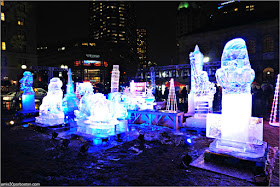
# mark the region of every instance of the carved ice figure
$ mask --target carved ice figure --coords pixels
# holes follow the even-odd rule
[[[62,101],[62,104],[63,110],[67,119],[71,118],[72,120],[74,117],[74,111],[78,109],[78,107],[79,101],[74,92],[74,86],[72,82],[72,75],[71,68],[69,68],[68,75],[67,92],[64,97]]]
[[[93,87],[91,83],[90,82],[86,82],[84,83],[80,83],[76,89],[77,89],[79,94],[83,96],[81,97],[79,105],[79,110],[75,110],[74,112],[77,120],[84,120],[91,115],[92,102],[94,93],[93,92]]]
[[[238,38],[228,42],[225,46],[223,52],[221,60],[221,68],[217,70],[216,75],[217,82],[220,84],[223,89],[223,94],[230,94],[247,93],[251,93],[251,83],[253,82],[255,75],[254,69],[251,69],[247,50],[246,45],[244,39]]]
[[[97,93],[92,96],[91,105],[92,105],[91,110],[91,114],[88,118],[90,121],[95,122],[108,122],[113,119],[112,114],[112,113],[110,109],[110,103],[102,93]]]
[[[27,71],[26,70],[23,74],[23,78],[19,81],[21,84],[21,88],[19,88],[23,91],[22,100],[22,110],[25,111],[34,111],[35,109],[35,100],[34,91],[32,87],[33,83],[33,76],[31,72]]]
[[[44,124],[48,124],[51,125],[64,123],[64,113],[62,108],[62,104],[63,92],[61,88],[63,84],[61,80],[59,78],[55,77],[50,80],[50,82],[48,86],[48,90],[47,95],[43,98],[42,103],[39,109],[39,117],[36,118],[36,122]]]
[[[127,111],[129,108],[131,104],[131,96],[128,90],[126,88],[126,92],[118,92],[110,93],[110,104],[111,110],[113,114],[113,118],[120,119],[126,119],[128,114]]]
[[[32,87],[33,83],[33,76],[31,72],[27,71],[26,70],[23,74],[23,78],[19,81],[21,84],[21,89],[23,92],[23,94],[34,94],[34,91]]]
[[[208,75],[206,71],[203,71],[203,55],[200,51],[198,46],[196,44],[194,52],[191,52],[189,55],[191,67],[191,93],[189,94],[188,101],[188,113],[192,115],[195,113],[195,117],[205,117],[205,116],[208,112],[212,111],[212,104],[214,96],[216,92],[216,88],[215,88],[214,84],[209,81]]]
[[[189,56],[190,60],[191,67],[192,72],[191,83],[191,89],[195,94],[197,96],[207,96],[213,98],[213,97],[216,92],[216,90],[214,84],[209,81],[209,79],[208,75],[206,71],[203,71],[203,55],[200,51],[198,46],[196,44],[194,52],[191,52]]]
[[[217,70],[216,75],[217,82],[223,87],[222,106],[222,115],[216,114],[208,114],[207,119],[207,128],[206,133],[207,137],[218,138],[219,140],[214,142],[210,145],[210,149],[215,150],[220,149],[237,152],[237,154],[254,158],[263,156],[266,144],[263,141],[263,122],[262,118],[251,117],[252,102],[252,98],[250,86],[254,79],[255,75],[254,71],[250,65],[246,45],[244,39],[238,38],[230,41],[225,45],[222,56],[221,63],[221,68]]]

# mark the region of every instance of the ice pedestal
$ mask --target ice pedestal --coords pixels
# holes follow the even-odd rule
[[[128,130],[127,121],[128,120],[123,120],[119,121],[117,120],[109,122],[92,122],[88,120],[84,121],[77,121],[77,132],[88,134],[93,136],[96,137],[104,138],[125,132]]]
[[[268,146],[266,142],[262,142],[262,144],[258,145],[257,144],[247,143],[237,142],[219,139],[217,139],[211,143],[208,149],[211,152],[228,155],[236,157],[245,159],[252,158],[259,158],[263,157],[266,151],[267,147]]]
[[[64,114],[60,114],[62,115],[41,115],[38,117],[36,117],[36,123],[39,123],[47,125],[53,126],[61,124],[65,123],[64,122]]]
[[[34,93],[30,93],[32,94],[23,94],[22,97],[22,110],[25,111],[35,111],[35,97]]]
[[[222,139],[227,140],[243,142],[248,142],[248,136],[250,120],[251,116],[252,96],[250,93],[244,94],[246,93],[242,94],[225,94],[223,95],[222,104],[222,122],[223,124],[221,128],[222,132],[221,137]]]

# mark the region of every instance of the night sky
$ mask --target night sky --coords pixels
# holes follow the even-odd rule
[[[176,11],[178,2],[158,2],[140,1],[135,3],[136,20],[138,26],[147,28],[148,36],[148,49],[150,60],[157,62],[160,65],[169,65],[172,59],[174,59],[176,54]],[[53,43],[57,41],[65,41],[72,39],[87,38],[89,33],[88,14],[89,16],[88,2],[38,2],[38,17],[37,38],[39,45],[46,43]]]

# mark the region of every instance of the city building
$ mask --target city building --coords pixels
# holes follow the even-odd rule
[[[90,40],[95,41],[102,43],[103,47],[104,56],[104,60],[108,62],[110,66],[115,65],[120,65],[120,72],[126,74],[126,76],[122,76],[123,82],[128,80],[135,75],[137,67],[134,65],[138,62],[136,38],[136,28],[134,7],[132,2],[112,1],[102,1],[98,2],[94,1],[95,2],[90,2],[90,19],[89,17]]]
[[[106,86],[109,86],[110,77],[110,72],[112,69],[108,64],[108,62],[104,60],[105,58],[103,51],[102,43],[90,42],[86,39],[82,39],[77,41],[70,41],[63,43],[59,45],[39,46],[37,47],[39,58],[38,66],[57,67],[62,67],[62,70],[54,72],[54,75],[61,77],[62,81],[67,81],[67,76],[66,71],[61,71],[64,69],[71,68],[72,72],[72,78],[75,82],[79,82],[88,81],[94,84],[100,83]],[[40,81],[44,82],[48,82],[46,76],[48,72],[44,70],[39,73]]]
[[[233,1],[217,2],[208,2],[205,4],[201,4],[200,8],[209,10],[209,14],[202,14],[205,24],[201,24],[200,27],[193,30],[186,30],[186,32],[179,32],[182,34],[177,34],[177,46],[178,64],[189,64],[189,53],[193,51],[196,44],[197,44],[204,55],[209,61],[208,63],[220,61],[224,45],[230,40],[236,38],[243,38],[246,42],[250,60],[250,64],[255,71],[256,75],[255,81],[260,83],[268,81],[275,84],[277,74],[279,73],[279,2],[236,1],[232,0]],[[191,11],[191,6],[179,6],[178,9],[179,20],[181,15],[182,17],[181,11]],[[190,15],[186,14],[186,19],[195,19],[196,15],[192,14]],[[185,27],[183,23],[178,22],[177,28]],[[201,15],[199,11],[197,15]]]
[[[9,82],[17,85],[19,80],[22,78],[22,75],[25,68],[31,65],[37,65],[36,36],[36,17],[36,5],[29,2],[13,1],[1,1],[1,82]]]
[[[144,68],[146,68],[148,64],[148,60],[147,43],[147,33],[146,29],[142,28],[138,28],[140,29],[136,29],[137,35],[137,52],[139,59],[139,67]]]

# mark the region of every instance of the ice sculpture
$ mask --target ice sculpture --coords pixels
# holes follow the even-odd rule
[[[129,92],[127,91],[125,92],[118,92],[110,93],[109,96],[111,110],[113,113],[113,117],[119,119],[126,119],[128,114],[127,111],[130,107],[131,103],[131,96]]]
[[[114,115],[110,103],[103,94],[99,93],[94,94],[92,85],[88,82],[84,83],[80,83],[78,89],[80,95],[83,95],[80,101],[79,110],[75,110],[76,119],[78,127],[77,130],[79,132],[93,135],[97,137],[107,137],[115,134],[120,131],[125,131],[127,127],[127,120],[117,120],[118,115]]]
[[[169,111],[175,111],[175,113],[178,109],[177,108],[177,103],[175,91],[174,82],[173,78],[171,78],[170,83],[170,89],[168,97],[166,110]]]
[[[120,76],[119,65],[113,65],[112,75],[111,80],[111,92],[118,92],[119,90],[119,80]]]
[[[189,56],[190,60],[191,68],[191,91],[188,97],[188,114],[191,115],[195,114],[195,117],[206,117],[206,114],[212,111],[212,104],[214,96],[216,92],[216,88],[215,88],[214,84],[209,81],[208,75],[206,71],[203,71],[203,55],[200,51],[198,46],[196,44],[194,52],[191,52]]]
[[[153,89],[151,86],[151,88],[147,88],[147,86],[146,82],[134,82],[133,79],[130,83],[131,102],[129,109],[132,110],[152,110],[154,109],[154,105],[156,105],[156,103],[154,103],[155,99],[155,98],[152,93]]]
[[[26,70],[23,74],[23,78],[19,81],[21,84],[21,90],[23,91],[22,98],[22,110],[25,112],[31,111],[35,111],[35,100],[34,91],[32,87],[33,83],[33,76],[31,72],[27,71]]]
[[[67,91],[62,101],[62,107],[66,118],[70,120],[70,119],[74,119],[74,111],[79,109],[78,108],[79,100],[77,98],[74,92],[74,84],[72,82],[72,75],[71,68],[69,68],[68,75]]]
[[[94,93],[93,92],[93,87],[91,83],[90,82],[86,82],[84,83],[80,83],[76,89],[78,90],[79,95],[83,95],[82,96],[80,100],[79,106],[78,109],[80,110],[75,110],[74,112],[77,120],[86,120],[91,114],[91,107],[93,107],[92,102]]]
[[[61,88],[63,84],[61,80],[59,78],[55,77],[50,80],[50,82],[48,86],[48,91],[47,95],[43,98],[42,103],[39,109],[39,117],[36,117],[36,122],[39,123],[48,125],[53,126],[51,125],[56,125],[64,123],[64,113],[62,108],[62,104],[63,92]]]
[[[252,98],[250,86],[254,79],[255,74],[249,63],[249,59],[245,41],[241,37],[230,41],[225,45],[221,60],[221,68],[217,70],[216,75],[217,82],[223,87],[222,106],[222,114],[208,114],[207,119],[207,126],[206,133],[207,137],[218,138],[218,140],[214,141],[210,146],[210,151],[234,152],[234,155],[250,157],[255,158],[263,156],[265,149],[266,143],[262,141],[262,129],[263,127],[262,118],[251,118]]]

